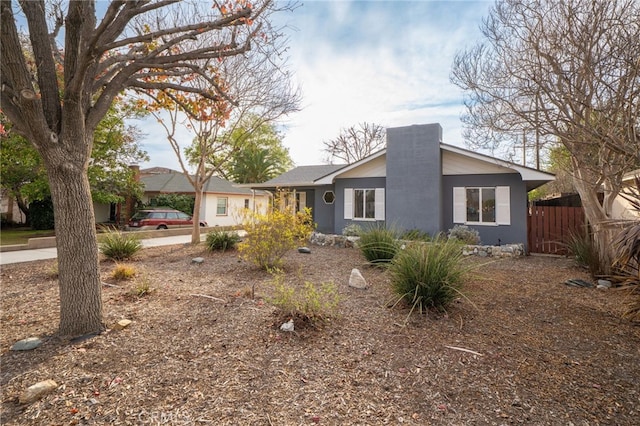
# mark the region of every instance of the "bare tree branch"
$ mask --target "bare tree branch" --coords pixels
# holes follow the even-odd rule
[[[341,130],[340,135],[335,139],[323,142],[326,156],[325,161],[331,164],[336,160],[346,164],[350,164],[360,160],[385,147],[386,145],[386,133],[385,128],[380,125],[363,122],[358,127],[354,126]]]

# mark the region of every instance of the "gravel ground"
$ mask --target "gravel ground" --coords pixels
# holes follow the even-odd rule
[[[59,305],[53,260],[3,266],[0,335],[1,353],[2,425],[124,425],[128,424],[217,425],[380,425],[384,424],[485,425],[636,425],[640,416],[640,327],[619,317],[627,297],[624,291],[565,286],[566,279],[590,279],[567,258],[530,256],[525,258],[494,260],[471,258],[463,260],[470,266],[462,296],[445,313],[411,314],[405,306],[388,307],[393,299],[386,271],[366,266],[357,249],[312,246],[312,254],[289,253],[286,257],[285,280],[291,284],[334,282],[342,299],[337,317],[315,328],[297,318],[295,333],[278,330],[284,319],[268,301],[273,289],[271,276],[238,258],[237,252],[207,253],[202,248],[183,245],[145,249],[130,265],[138,272],[131,281],[116,281],[110,276],[115,264],[102,261],[104,313],[108,326],[126,318],[133,322],[122,330],[113,329],[87,340],[72,343],[55,337]],[[26,387],[51,378],[59,387],[40,400],[28,405],[19,404],[18,397]],[[46,342],[36,350],[21,352],[8,350],[15,341],[37,335]],[[350,270],[357,266],[371,287],[362,291],[347,286]],[[206,259],[199,265],[190,261],[199,255]],[[136,295],[148,286],[151,292],[141,297]]]

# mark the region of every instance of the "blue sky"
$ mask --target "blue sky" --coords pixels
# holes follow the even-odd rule
[[[337,137],[341,129],[366,121],[390,127],[438,122],[443,126],[443,142],[464,147],[461,132],[462,92],[448,80],[455,52],[476,43],[480,36],[479,27],[493,1],[317,1],[306,1],[294,11],[281,15],[280,19],[289,24],[290,50],[289,66],[294,74],[294,83],[302,89],[302,110],[282,121],[284,140],[296,165],[322,164],[322,142]],[[166,139],[166,135],[160,125],[149,120],[138,125],[146,136],[142,138],[142,146],[150,154],[150,161],[141,167],[159,166],[180,169]],[[191,137],[184,133],[183,137],[188,144]]]

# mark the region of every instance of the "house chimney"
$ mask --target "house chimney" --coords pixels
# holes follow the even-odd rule
[[[440,144],[442,140],[442,128],[438,122],[433,124],[415,125],[387,129],[386,178],[386,208],[388,224],[405,230],[418,229],[433,235],[437,234],[442,228],[442,173]]]

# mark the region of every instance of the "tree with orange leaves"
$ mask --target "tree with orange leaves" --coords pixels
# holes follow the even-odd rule
[[[225,58],[214,65],[210,65],[211,78],[195,75],[179,78],[179,83],[198,89],[191,93],[178,92],[171,89],[152,91],[141,91],[142,97],[139,101],[147,104],[147,109],[165,129],[168,140],[177,158],[183,173],[194,188],[195,200],[193,216],[199,219],[204,188],[212,175],[220,173],[243,147],[237,139],[226,137],[232,132],[242,131],[244,140],[262,126],[298,109],[300,93],[291,86],[290,77],[283,60],[279,60],[278,52],[284,50],[281,41],[276,39],[259,51],[251,51],[240,57]],[[183,151],[176,135],[177,126],[184,126],[196,135],[190,145]],[[200,243],[200,220],[195,220],[192,231],[192,244]],[[223,93],[223,96],[201,96],[203,91]],[[166,81],[175,80],[169,77]],[[153,100],[147,103],[146,98]]]

